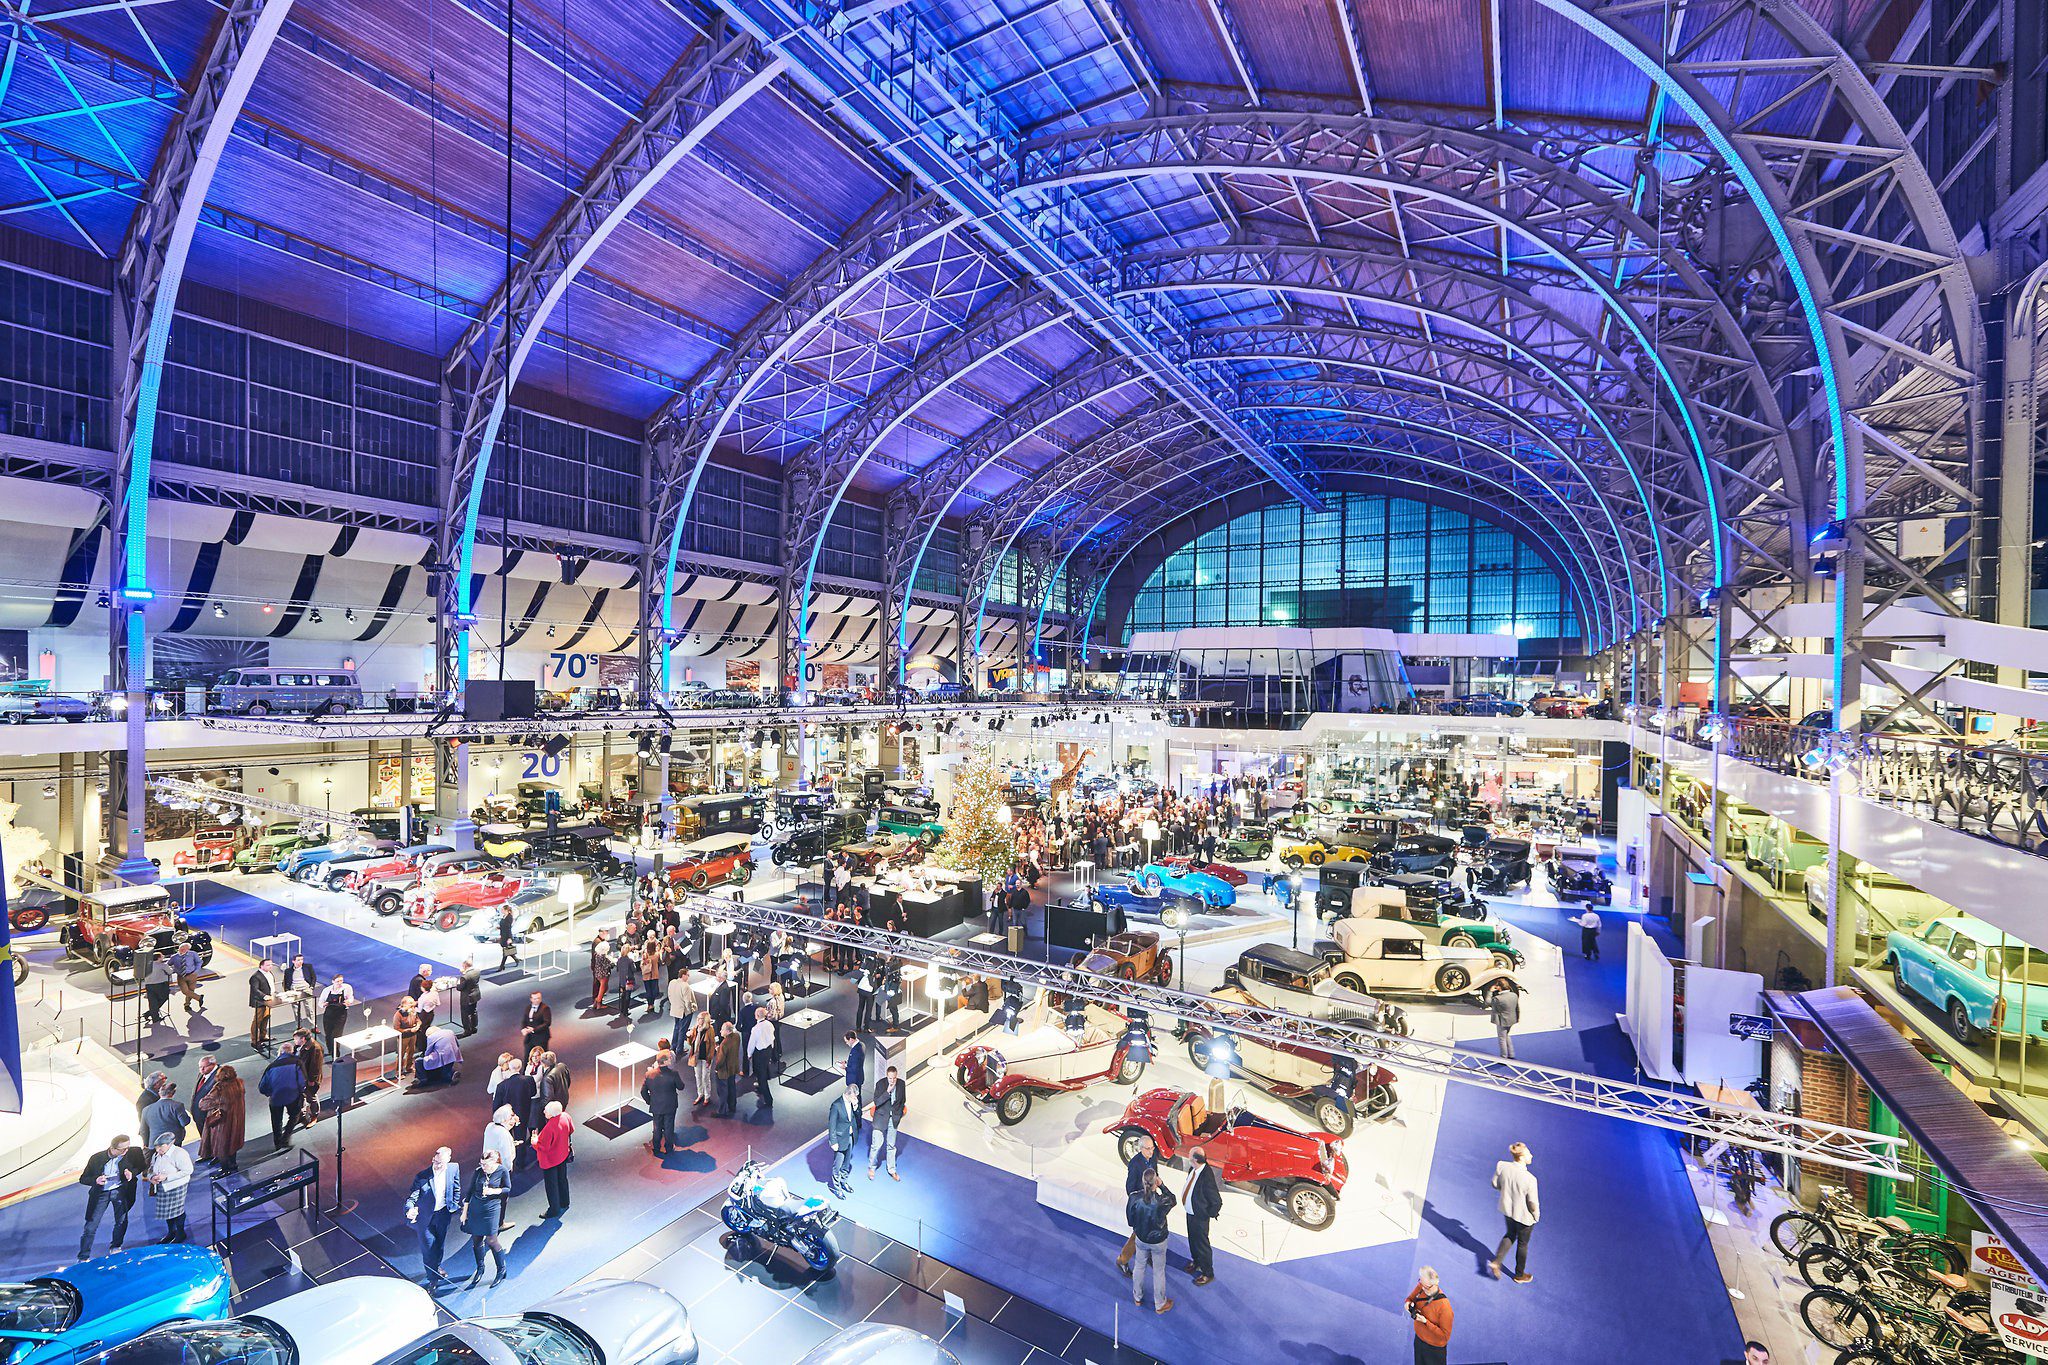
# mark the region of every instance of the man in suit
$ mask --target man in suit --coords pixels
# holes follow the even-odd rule
[[[128,1136],[121,1135],[114,1138],[107,1149],[89,1158],[77,1181],[90,1189],[78,1255],[80,1262],[89,1259],[98,1224],[110,1209],[113,1214],[111,1250],[117,1251],[122,1248],[128,1228],[129,1217],[139,1189],[138,1182],[147,1175],[148,1163],[143,1151],[134,1148]]]
[[[511,907],[507,905],[501,909],[497,925],[497,941],[501,950],[500,970],[516,965],[514,917]]]
[[[480,970],[471,959],[465,959],[461,965],[457,988],[462,1034],[466,1037],[476,1034],[478,1026],[478,1013],[481,991],[481,977]]]
[[[450,1148],[436,1148],[431,1164],[417,1173],[406,1203],[406,1221],[415,1225],[426,1279],[438,1281],[447,1279],[440,1268],[448,1230],[463,1200],[459,1167],[451,1159]]]
[[[865,1048],[856,1032],[849,1029],[843,1034],[847,1049],[843,1070],[844,1085],[857,1095],[864,1086],[865,1074]]]
[[[282,977],[282,985],[285,990],[304,989],[310,998],[317,991],[319,983],[316,972],[305,960],[303,954],[295,954],[284,970]]]
[[[1210,1239],[1210,1222],[1222,1212],[1220,1182],[1213,1168],[1208,1164],[1205,1149],[1196,1146],[1190,1153],[1192,1174],[1183,1196],[1187,1219],[1193,1285],[1206,1286],[1214,1281],[1213,1251]]]
[[[521,1024],[523,1032],[523,1055],[529,1054],[533,1048],[538,1047],[545,1051],[551,1047],[551,1028],[552,1014],[551,1007],[543,1000],[541,991],[537,989],[530,993],[529,1003],[522,1017]]]
[[[267,958],[259,963],[249,980],[249,1004],[251,1008],[250,1042],[258,1053],[267,1056],[270,1049],[269,1033],[272,1003],[278,989],[271,962]]]
[[[896,1166],[898,1128],[905,1111],[906,1091],[896,1066],[891,1064],[877,1083],[867,1112],[872,1125],[867,1176],[873,1180],[877,1163],[886,1144],[887,1168],[891,1178],[901,1181]]]
[[[829,1188],[834,1197],[845,1198],[850,1194],[851,1155],[858,1128],[857,1108],[859,1091],[857,1086],[849,1086],[836,1096],[828,1111],[828,1142],[833,1154]]]
[[[657,1060],[646,1069],[640,1093],[647,1104],[653,1121],[652,1152],[659,1158],[677,1149],[674,1129],[681,1091],[681,1078],[673,1067]]]
[[[1125,1183],[1127,1200],[1144,1191],[1144,1174],[1157,1170],[1157,1148],[1150,1136],[1140,1136],[1137,1151],[1128,1163]],[[1127,1276],[1131,1273],[1131,1266],[1137,1252],[1137,1238],[1134,1231],[1118,1254],[1116,1263],[1120,1272]]]

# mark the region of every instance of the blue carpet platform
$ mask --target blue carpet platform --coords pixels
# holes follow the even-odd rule
[[[253,939],[281,932],[299,935],[305,957],[324,983],[338,968],[345,974],[358,999],[365,1002],[402,994],[422,961],[432,963],[437,974],[456,971],[459,965],[412,953],[237,887],[208,879],[193,881],[196,902],[190,920],[241,950]]]
[[[1742,1338],[1672,1134],[1545,1104],[1453,1085],[1446,1098],[1419,1240],[1266,1266],[1221,1255],[1215,1284],[1197,1289],[1188,1281],[1178,1232],[1169,1291],[1179,1306],[1167,1315],[1131,1310],[1127,1285],[1113,1265],[1119,1237],[1037,1204],[1031,1181],[932,1145],[906,1139],[899,1183],[855,1178],[849,1218],[1165,1361],[1286,1361],[1309,1365],[1406,1361],[1413,1336],[1401,1303],[1420,1265],[1437,1266],[1457,1314],[1450,1358],[1461,1365],[1612,1365],[1617,1362],[1716,1365],[1740,1359]],[[1567,911],[1505,903],[1499,908],[1518,931],[1567,945],[1566,979],[1575,1029],[1517,1039],[1521,1057],[1616,1076],[1632,1076],[1633,1058],[1613,1016],[1624,989],[1623,914],[1609,914],[1604,960],[1581,962]],[[1491,1279],[1483,1267],[1503,1229],[1490,1182],[1494,1164],[1517,1139],[1533,1148],[1545,1213],[1531,1244],[1531,1285]],[[820,1144],[787,1159],[778,1170],[797,1188],[822,1193],[830,1155]]]

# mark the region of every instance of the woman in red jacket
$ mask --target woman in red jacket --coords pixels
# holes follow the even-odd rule
[[[538,1164],[541,1169],[548,1202],[543,1218],[561,1217],[571,1205],[567,1165],[573,1158],[573,1121],[559,1102],[549,1102],[544,1110],[545,1120],[536,1135],[533,1144]]]

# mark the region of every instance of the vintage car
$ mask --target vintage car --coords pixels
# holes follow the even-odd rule
[[[1245,886],[1249,879],[1248,874],[1241,869],[1224,862],[1210,862],[1189,856],[1173,856],[1158,860],[1162,865],[1185,875],[1191,872],[1213,877],[1226,883],[1233,888]]]
[[[1075,969],[1131,980],[1170,984],[1173,978],[1172,952],[1162,948],[1159,934],[1147,931],[1130,931],[1101,938],[1071,964]]]
[[[1133,1085],[1142,1076],[1146,1063],[1132,1051],[1132,1030],[1123,1015],[1093,1004],[1085,1005],[1081,1030],[1069,1031],[1062,1011],[1041,991],[1020,1013],[1015,1034],[996,1033],[996,1042],[973,1045],[954,1057],[953,1081],[980,1110],[993,1111],[1002,1125],[1016,1125],[1027,1116],[1034,1099],[1078,1091],[1104,1081]]]
[[[737,833],[758,834],[762,822],[763,802],[751,793],[690,795],[673,805],[674,837],[679,840],[702,838],[715,834]]]
[[[1206,909],[1205,903],[1191,893],[1163,887],[1155,891],[1136,881],[1095,883],[1088,891],[1090,904],[1099,912],[1106,913],[1113,909],[1128,915],[1157,919],[1175,928],[1175,920],[1185,924],[1187,917],[1201,913]]]
[[[828,791],[792,790],[775,792],[764,804],[759,833],[766,842],[774,842],[785,836],[788,832],[818,819],[834,808],[834,795]]]
[[[685,1307],[667,1291],[642,1281],[588,1280],[532,1304],[523,1313],[470,1318],[434,1330],[381,1358],[376,1365],[694,1365],[700,1352]]]
[[[396,845],[390,840],[355,831],[351,831],[326,843],[300,847],[279,865],[278,871],[293,880],[312,885],[327,866],[343,860],[389,853]]]
[[[518,888],[504,901],[484,896],[466,915],[467,932],[478,941],[497,942],[502,907],[508,903],[514,911],[514,943],[592,912],[600,902],[610,879],[605,870],[587,859],[547,859],[517,868]]]
[[[1236,963],[1224,971],[1225,988],[1244,992],[1261,1005],[1311,1018],[1350,1021],[1370,1025],[1380,1003],[1368,995],[1338,984],[1335,965],[1322,955],[1268,942],[1242,950]]]
[[[265,826],[256,838],[235,856],[234,869],[243,872],[273,871],[298,848],[323,841],[323,835],[311,832],[305,822],[295,820],[273,822]]]
[[[1460,716],[1495,716],[1520,717],[1527,714],[1527,708],[1522,704],[1500,694],[1488,693],[1474,693],[1453,697],[1446,708],[1449,714]]]
[[[0,687],[0,723],[21,724],[36,720],[58,720],[74,723],[83,722],[91,716],[92,708],[85,700],[73,696],[51,693],[47,680],[20,679]]]
[[[1229,858],[1264,859],[1272,853],[1275,843],[1274,833],[1268,825],[1257,823],[1245,823],[1219,839],[1218,851],[1221,856]]]
[[[182,942],[187,943],[210,965],[214,952],[214,942],[208,931],[190,926],[178,913],[179,906],[162,885],[104,888],[79,898],[77,916],[60,931],[60,939],[68,954],[99,964],[111,980],[128,969],[139,947],[147,940],[153,952],[169,954]]]
[[[795,1365],[959,1365],[958,1358],[932,1339],[909,1328],[875,1321],[864,1321],[842,1329],[806,1353]]]
[[[194,832],[191,849],[177,851],[172,858],[173,871],[178,875],[232,870],[243,845],[243,828],[238,826],[208,827]]]
[[[672,884],[701,892],[711,886],[729,883],[744,886],[751,877],[754,867],[751,836],[741,833],[727,833],[707,836],[675,850],[674,861],[667,866],[666,874]]]
[[[531,848],[529,833],[524,825],[510,822],[495,822],[479,826],[475,832],[476,846],[491,857],[503,859],[515,859],[525,855]]]
[[[2019,1039],[2048,1037],[2048,952],[2017,941],[1987,922],[1966,914],[1937,918],[1915,931],[1895,931],[1887,934],[1885,962],[1900,988],[1919,996],[1944,1015],[1951,1031],[1966,1044],[1987,1036]]]
[[[395,1277],[356,1275],[324,1283],[271,1301],[256,1310],[222,1322],[178,1321],[156,1329],[125,1344],[82,1360],[79,1365],[284,1365],[316,1361],[323,1365],[372,1365],[384,1355],[436,1326],[439,1312],[428,1291]]]
[[[1522,966],[1522,951],[1512,946],[1512,933],[1508,926],[1493,918],[1485,903],[1462,892],[1448,881],[1431,875],[1396,873],[1374,878],[1374,885],[1400,894],[1398,899],[1382,899],[1377,907],[1377,918],[1410,924],[1420,930],[1427,941],[1448,946],[1489,949],[1513,967]]]
[[[1336,921],[1330,928],[1334,939],[1317,946],[1333,965],[1336,985],[1365,994],[1415,995],[1454,998],[1481,993],[1498,981],[1514,982],[1514,972],[1503,950],[1444,946],[1428,941],[1421,928],[1390,920],[1351,918]]]
[[[1372,848],[1361,845],[1325,842],[1319,838],[1286,845],[1280,849],[1280,859],[1288,868],[1297,870],[1304,866],[1320,866],[1329,861],[1345,861],[1368,863],[1374,855]]]
[[[425,856],[407,870],[376,878],[362,878],[357,885],[357,894],[377,914],[387,916],[398,913],[404,906],[406,893],[421,884],[474,875],[499,865],[498,860],[478,851],[463,853],[450,851]]]
[[[805,866],[817,864],[830,852],[863,838],[867,816],[861,811],[835,808],[822,815],[796,823],[780,825],[782,839],[771,847],[771,860],[778,866]]]
[[[1361,1067],[1352,1056],[1299,1045],[1280,1045],[1246,1035],[1231,1034],[1221,1046],[1209,1025],[1187,1021],[1179,1030],[1194,1066],[1208,1074],[1218,1058],[1231,1075],[1244,1079],[1266,1094],[1305,1113],[1321,1129],[1343,1138],[1351,1133],[1358,1117],[1380,1122],[1392,1116],[1399,1104],[1393,1072],[1376,1065]],[[1256,1006],[1262,1002],[1241,988],[1224,986],[1209,993],[1212,999],[1235,1005]]]
[[[1376,872],[1447,873],[1454,864],[1458,847],[1458,841],[1444,836],[1425,834],[1406,834],[1393,841],[1392,846],[1383,846],[1375,851],[1371,861]]]
[[[186,1245],[157,1245],[117,1251],[19,1283],[0,1285],[0,1359],[11,1365],[74,1365],[84,1353],[124,1343],[167,1322],[183,1320],[215,1321],[228,1314],[232,1289],[225,1261],[212,1249]]]
[[[1612,882],[1599,866],[1597,852],[1591,848],[1561,847],[1548,869],[1550,888],[1559,901],[1568,903],[1577,901],[1592,905],[1610,904],[1612,897]]]
[[[944,835],[944,826],[926,809],[899,805],[882,805],[877,812],[877,829],[879,833],[903,835],[915,838],[929,845],[936,844]]]
[[[308,884],[326,889],[354,891],[364,878],[379,870],[395,867],[402,858],[422,856],[424,851],[447,852],[451,846],[444,844],[423,844],[397,848],[381,848],[366,853],[340,855],[324,863],[314,864],[302,869],[305,875],[301,879]]]
[[[1235,886],[1228,881],[1205,872],[1188,869],[1184,863],[1179,869],[1168,863],[1147,863],[1135,875],[1153,893],[1170,890],[1196,898],[1212,909],[1233,906],[1236,900]]]
[[[473,876],[461,875],[426,880],[407,889],[402,897],[402,916],[405,922],[416,926],[452,930],[470,919],[476,910],[487,909],[494,911],[517,898],[526,880],[520,870],[493,866]]]
[[[1528,887],[1532,876],[1531,847],[1529,840],[1498,837],[1492,837],[1478,850],[1469,874],[1472,886],[1480,893],[1490,895],[1503,895],[1518,887]]]
[[[1320,1230],[1329,1227],[1336,1217],[1337,1200],[1348,1177],[1348,1165],[1336,1134],[1325,1131],[1299,1132],[1251,1113],[1239,1102],[1213,1114],[1200,1096],[1172,1088],[1155,1088],[1136,1096],[1103,1131],[1117,1136],[1119,1157],[1126,1165],[1138,1155],[1140,1138],[1151,1136],[1163,1165],[1182,1166],[1191,1147],[1205,1147],[1207,1160],[1226,1186],[1252,1191],[1269,1209],[1307,1229]]]
[[[402,847],[382,857],[376,858],[364,865],[344,867],[339,878],[329,877],[330,885],[341,885],[358,892],[371,883],[390,877],[412,873],[422,859],[454,851],[451,844],[428,842]]]

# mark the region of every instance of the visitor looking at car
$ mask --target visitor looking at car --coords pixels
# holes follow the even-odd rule
[[[1162,1314],[1174,1308],[1174,1301],[1165,1295],[1165,1278],[1167,1266],[1168,1216],[1176,1201],[1173,1195],[1163,1187],[1156,1168],[1148,1167],[1143,1171],[1140,1190],[1127,1199],[1126,1215],[1135,1249],[1135,1258],[1131,1272],[1133,1303],[1142,1306],[1144,1299],[1144,1282],[1148,1267],[1151,1273],[1155,1312]]]

